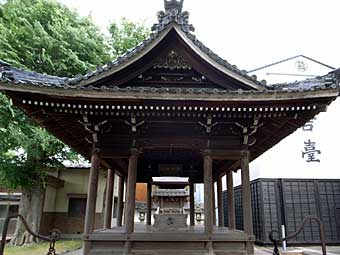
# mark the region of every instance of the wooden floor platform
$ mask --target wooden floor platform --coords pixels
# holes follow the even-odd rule
[[[164,255],[188,255],[195,254],[199,255],[203,254],[216,255],[253,255],[253,249],[254,237],[248,235],[241,231],[224,228],[215,227],[213,232],[210,236],[204,232],[204,226],[196,226],[173,230],[158,229],[144,224],[136,224],[134,233],[127,235],[124,227],[120,227],[104,230],[98,230],[94,233],[84,237],[84,241],[90,246],[90,255],[124,255],[122,254],[151,255],[155,254]]]

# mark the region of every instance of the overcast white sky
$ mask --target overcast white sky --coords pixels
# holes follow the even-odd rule
[[[339,31],[340,17],[340,0],[211,0],[207,1],[199,0],[184,0],[184,10],[190,11],[190,21],[196,28],[196,36],[209,47],[223,58],[243,69],[248,70],[300,54],[308,56],[335,67],[340,67],[340,35]],[[322,149],[322,163],[311,164],[302,160],[301,155],[304,138],[301,131],[295,133],[252,164],[252,179],[259,177],[314,178],[340,178],[340,172],[337,168],[338,141],[334,141],[334,133],[340,129],[340,101],[331,106],[329,112],[320,115],[313,138]],[[77,9],[81,15],[91,15],[95,23],[105,32],[110,21],[125,17],[136,22],[142,22],[149,26],[157,22],[156,12],[163,9],[163,0],[117,0],[113,1],[103,0],[58,0],[68,6]],[[236,184],[240,183],[237,175]]]
[[[196,36],[216,53],[241,69],[247,70],[299,54],[303,54],[335,67],[340,67],[340,36],[339,29],[340,17],[339,13],[340,7],[340,1],[336,0],[213,0],[206,1],[199,0],[184,0],[184,10],[190,11],[190,21],[196,28]],[[157,11],[163,10],[163,0],[94,0],[58,0],[70,7],[78,10],[80,14],[85,15],[91,14],[94,21],[104,31],[111,20],[119,20],[121,16],[137,22],[144,22],[148,27],[157,21],[156,16]]]

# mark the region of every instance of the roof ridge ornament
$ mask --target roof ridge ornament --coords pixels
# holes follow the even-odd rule
[[[186,11],[182,12],[184,0],[164,0],[164,7],[165,11],[159,11],[157,14],[158,19],[158,23],[156,24],[152,27],[152,31],[157,32],[155,33],[160,32],[164,30],[166,26],[172,22],[176,23],[181,27],[184,32],[191,32],[195,31],[193,25],[189,24],[189,12]]]
[[[176,1],[178,0],[164,0],[164,8],[166,12],[170,12],[177,11],[179,13],[183,12],[182,11],[183,5],[184,0]]]

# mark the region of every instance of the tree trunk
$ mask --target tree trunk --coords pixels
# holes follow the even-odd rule
[[[21,188],[22,194],[19,209],[19,213],[24,217],[32,231],[38,233],[40,229],[40,226],[43,207],[44,191],[40,183],[36,183],[33,187],[29,188]],[[13,238],[10,243],[10,245],[17,246],[24,245],[32,243],[39,241],[27,232],[22,222],[18,219],[15,232]]]

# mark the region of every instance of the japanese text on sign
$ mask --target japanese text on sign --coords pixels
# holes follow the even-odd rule
[[[321,150],[318,150],[316,147],[316,142],[312,141],[311,140],[311,139],[306,140],[308,141],[304,141],[304,149],[302,152],[302,158],[306,160],[307,163],[316,162],[320,162],[320,159],[317,157],[321,154]],[[314,128],[314,121],[317,119],[315,118],[307,122],[303,127],[303,131],[308,132],[312,132]]]

